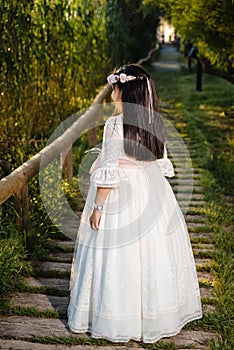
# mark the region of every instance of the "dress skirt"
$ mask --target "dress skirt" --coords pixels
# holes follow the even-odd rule
[[[97,189],[92,181],[92,176],[87,198],[80,224],[72,266],[71,281],[71,295],[68,310],[68,326],[74,333],[89,332],[93,338],[102,338],[115,342],[126,342],[131,339],[148,343],[156,342],[161,338],[176,335],[187,322],[197,319],[202,317],[200,294],[194,259],[185,220],[169,183],[158,164],[156,160],[134,167],[125,167],[126,180],[122,179],[119,185],[111,190],[105,203],[98,231],[91,230],[89,221]]]

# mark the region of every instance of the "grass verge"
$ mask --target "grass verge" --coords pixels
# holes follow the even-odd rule
[[[233,185],[234,162],[232,157],[234,145],[233,138],[234,120],[226,117],[232,108],[234,89],[230,83],[217,77],[207,75],[203,75],[203,91],[199,93],[194,91],[195,81],[195,75],[183,70],[179,72],[162,72],[158,73],[151,68],[151,72],[157,83],[160,98],[164,101],[163,108],[164,116],[172,122],[179,132],[185,135],[193,144],[193,150],[190,154],[195,168],[204,169],[199,174],[205,197],[205,204],[201,211],[206,215],[206,225],[212,234],[212,239],[204,238],[204,243],[214,243],[214,249],[210,269],[214,278],[213,287],[216,304],[215,310],[205,315],[202,319],[191,323],[185,328],[201,329],[217,332],[221,338],[207,342],[208,348],[214,350],[230,350],[234,349],[233,324],[234,311],[233,307],[234,283],[233,249],[234,245],[233,230],[233,209],[227,201],[227,196],[232,199],[234,186]],[[206,283],[200,282],[200,286],[206,287]],[[198,239],[193,239],[194,244]],[[196,228],[191,231],[196,232]]]

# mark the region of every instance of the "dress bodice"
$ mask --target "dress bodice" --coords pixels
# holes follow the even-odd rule
[[[108,119],[105,124],[103,138],[102,148],[97,158],[90,169],[90,173],[92,177],[92,181],[99,187],[113,187],[118,186],[121,180],[127,178],[127,174],[124,168],[135,167],[141,167],[149,164],[149,161],[139,161],[126,155],[124,151],[123,128],[123,118],[121,114],[117,116],[113,116]],[[162,171],[164,175],[170,177],[174,176],[174,170],[171,161],[168,159],[167,154],[166,146],[164,146],[164,157],[151,162],[156,162]]]

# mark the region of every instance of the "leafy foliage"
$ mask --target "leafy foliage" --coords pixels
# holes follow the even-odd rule
[[[26,260],[26,252],[21,238],[17,236],[13,236],[5,239],[0,239],[0,282],[1,280],[0,287],[0,298],[2,301],[2,297],[10,292],[16,288],[19,284],[21,280],[22,274],[30,271],[30,264],[24,260]],[[11,230],[12,234],[14,232],[14,228],[12,226]]]
[[[123,59],[126,49],[126,31],[125,24],[123,16],[122,8],[118,5],[118,0],[107,0],[106,17],[106,24],[108,44],[108,52],[110,56],[113,66],[120,64]]]
[[[184,40],[191,40],[198,46],[200,55],[207,59],[211,64],[220,70],[233,75],[234,69],[234,21],[233,0],[227,0],[220,1],[210,0],[201,0],[197,1],[183,0],[162,0],[161,2],[165,9],[166,14],[170,18],[176,29],[182,36]]]
[[[107,2],[107,34],[109,46],[109,51],[114,65],[125,64],[129,62],[135,62],[139,59],[145,57],[150,48],[156,45],[156,29],[159,23],[159,16],[160,12],[156,1],[130,0],[111,0]]]
[[[1,141],[4,141],[2,151],[6,154],[15,154],[14,158],[1,156],[8,163],[21,164],[22,158],[18,152],[18,144],[31,139],[43,139],[48,136],[60,121],[79,109],[88,105],[90,100],[94,95],[96,88],[101,84],[109,63],[106,55],[105,0],[85,3],[81,0],[64,1],[28,1],[2,0],[0,7],[0,72],[1,76],[0,87],[0,94],[1,102],[0,113]]]

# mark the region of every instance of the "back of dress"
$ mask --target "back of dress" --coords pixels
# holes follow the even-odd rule
[[[126,342],[132,339],[149,343],[177,334],[186,323],[202,316],[199,287],[193,255],[185,221],[170,185],[165,176],[174,176],[173,167],[164,150],[164,158],[154,161],[138,161],[125,155],[123,144],[123,124],[122,115],[108,118],[105,125],[102,151],[91,169],[90,186],[79,229],[73,263],[71,281],[71,296],[68,312],[68,325],[73,332],[90,332],[93,338],[103,338],[116,342]],[[92,213],[97,187],[110,188],[109,194],[105,202],[98,231],[94,231],[89,224],[89,218]]]

